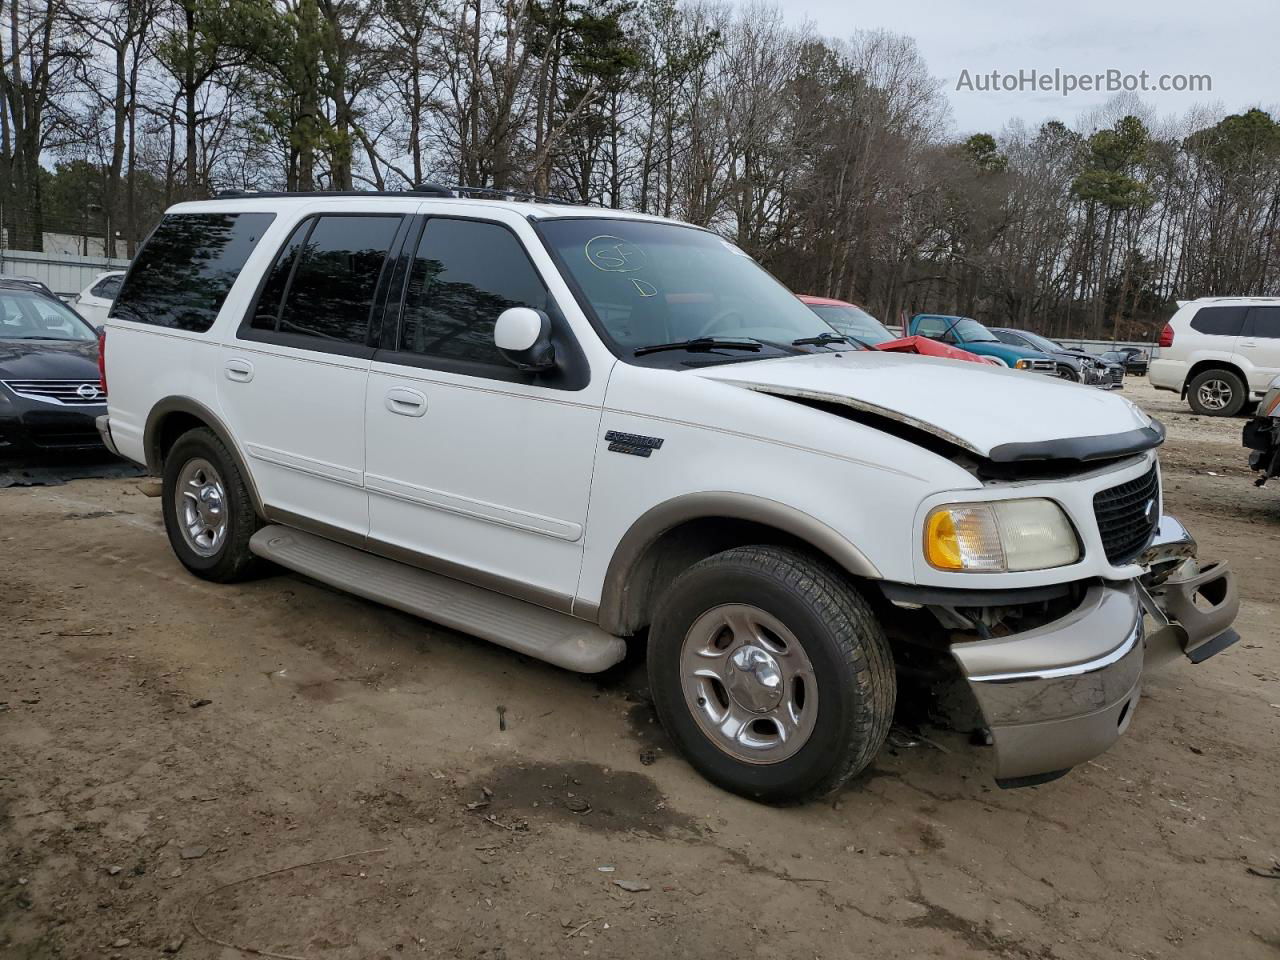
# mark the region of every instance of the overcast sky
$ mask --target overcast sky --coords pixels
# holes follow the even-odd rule
[[[1006,120],[1019,115],[1031,125],[1056,117],[1071,125],[1080,113],[1103,104],[1112,94],[1076,91],[1068,97],[1046,92],[972,92],[955,89],[964,69],[976,73],[1063,70],[1087,75],[1112,69],[1135,74],[1147,69],[1154,81],[1162,74],[1210,74],[1212,93],[1141,93],[1162,114],[1183,112],[1194,105],[1220,103],[1231,113],[1253,106],[1280,107],[1280,0],[1071,0],[1065,3],[1034,0],[787,0],[781,6],[790,22],[812,21],[821,34],[844,38],[857,29],[881,28],[914,36],[931,72],[943,81],[957,132],[999,131]]]

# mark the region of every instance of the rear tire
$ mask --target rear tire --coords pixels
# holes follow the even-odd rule
[[[182,564],[197,577],[216,582],[227,583],[247,579],[259,573],[266,564],[249,552],[248,541],[262,524],[256,513],[246,484],[233,458],[217,435],[207,428],[197,428],[184,433],[173,445],[164,460],[162,502],[166,530],[172,549]]]
[[[1232,371],[1220,368],[1205,370],[1192,378],[1187,389],[1187,400],[1192,410],[1198,414],[1210,416],[1234,416],[1240,412],[1248,398],[1248,393],[1243,379]]]
[[[889,645],[867,602],[838,569],[795,550],[774,545],[735,548],[701,561],[682,573],[663,594],[649,635],[648,670],[656,711],[670,736],[698,772],[722,788],[767,803],[797,803],[831,794],[870,763],[886,738],[894,712],[897,683]]]

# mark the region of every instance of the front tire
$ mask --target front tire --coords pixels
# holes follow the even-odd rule
[[[247,579],[255,575],[264,564],[248,550],[248,541],[261,525],[245,482],[234,460],[220,439],[208,428],[189,430],[175,442],[164,461],[162,502],[166,532],[173,551],[185,567],[196,576],[211,581],[225,583]]]
[[[649,635],[648,664],[651,692],[663,726],[693,766],[709,780],[729,791],[771,804],[797,802],[829,795],[871,762],[886,738],[893,716],[897,685],[889,645],[867,602],[839,571],[794,549],[771,546],[733,548],[697,563],[678,576],[663,595]]]
[[[1240,412],[1249,397],[1243,379],[1232,371],[1220,368],[1203,371],[1191,380],[1187,389],[1187,400],[1192,410],[1198,414],[1212,416],[1234,416]]]

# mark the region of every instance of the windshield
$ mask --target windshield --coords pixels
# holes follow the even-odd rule
[[[1022,336],[1036,348],[1042,351],[1052,353],[1065,349],[1059,344],[1047,338],[1031,332],[1022,332]]]
[[[874,346],[897,339],[885,326],[867,312],[853,305],[808,304],[809,308],[838,332],[870,346]]]
[[[966,342],[999,342],[997,338],[982,324],[970,318],[959,318],[950,329],[954,338]]]
[[[737,247],[711,233],[691,227],[624,219],[586,218],[542,221],[538,230],[565,267],[619,355],[634,360],[637,348],[702,338],[755,341],[785,348],[787,353],[797,352],[790,344],[798,338],[832,335],[832,328]],[[716,362],[778,355],[776,350],[708,357],[703,358]],[[661,363],[670,353],[641,354],[646,362]]]
[[[49,340],[79,342],[96,340],[95,331],[80,317],[60,302],[38,294],[14,290],[0,291],[0,340]]]

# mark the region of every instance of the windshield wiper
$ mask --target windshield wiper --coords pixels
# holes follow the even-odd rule
[[[704,351],[716,349],[736,349],[757,352],[761,350],[762,344],[757,341],[745,339],[723,339],[710,336],[638,347],[633,352],[636,357],[659,352],[675,350]]]
[[[840,342],[849,343],[854,342],[847,336],[825,332],[815,336],[798,338],[792,341],[792,346],[811,345],[823,345]]]

